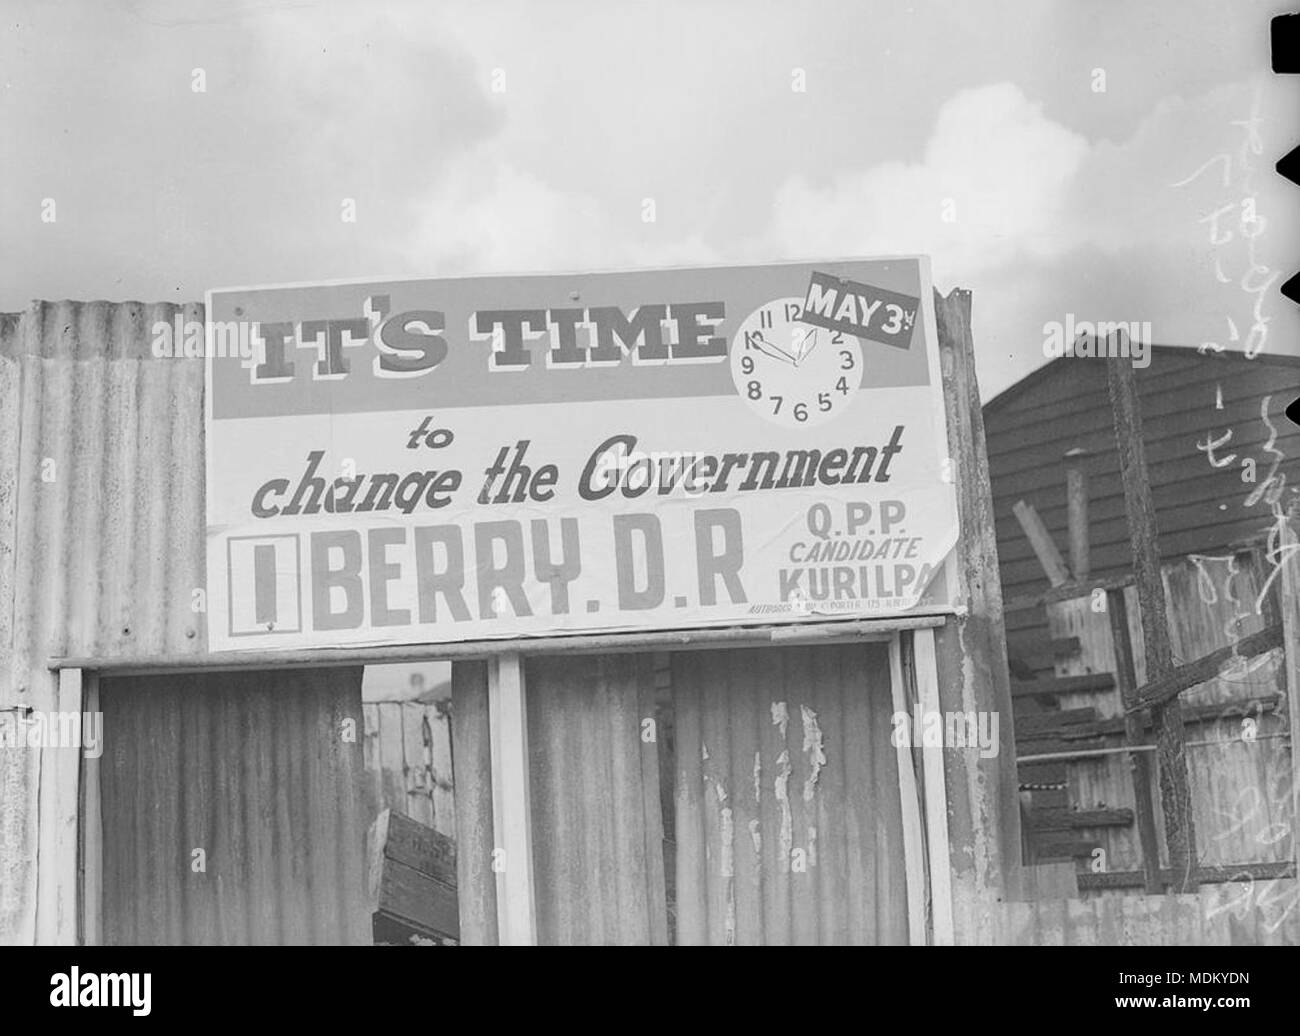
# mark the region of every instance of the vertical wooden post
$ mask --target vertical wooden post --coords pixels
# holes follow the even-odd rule
[[[1071,574],[1076,583],[1086,582],[1090,573],[1090,556],[1088,478],[1082,463],[1087,451],[1072,448],[1066,455],[1068,465],[1066,473],[1067,516]]]
[[[103,748],[102,742],[97,748],[99,753],[82,759],[80,850],[81,882],[81,944],[90,946],[99,945],[102,939],[102,866],[103,848],[101,803],[100,758]],[[85,713],[96,717],[101,712],[98,676],[92,672],[84,675],[83,699]],[[96,722],[102,739],[104,731]]]
[[[452,757],[457,851],[457,890],[461,946],[493,946],[499,943],[496,877],[493,867],[496,837],[492,799],[492,763],[488,694],[490,662],[476,660],[452,662]]]
[[[955,936],[947,807],[944,750],[922,747],[926,819],[933,933],[933,945],[954,945]],[[919,629],[912,633],[912,650],[917,693],[923,712],[934,715],[940,711],[939,680],[935,646],[935,635],[933,629]]]
[[[1300,741],[1300,544],[1293,524],[1296,519],[1294,502],[1291,513],[1278,514],[1277,564],[1281,566],[1279,602],[1283,632],[1284,662],[1286,669],[1286,691],[1289,708],[1288,723],[1292,761],[1292,776],[1293,818],[1300,818]],[[1294,844],[1300,840],[1293,838],[1293,857],[1300,863],[1300,846]]]
[[[501,854],[494,862],[497,878],[498,929],[500,945],[536,945],[537,937],[529,787],[529,763],[523,659],[514,652],[500,655],[489,663],[489,718],[491,738],[493,815],[496,852]]]
[[[1131,543],[1143,634],[1147,682],[1171,675],[1173,663],[1158,544],[1157,523],[1146,460],[1141,409],[1132,365],[1115,356],[1107,361],[1107,377]],[[1184,727],[1180,701],[1175,699],[1164,706],[1151,709],[1157,744],[1159,782],[1174,888],[1182,893],[1197,888],[1195,836],[1186,761]]]
[[[36,920],[37,943],[69,946],[76,945],[79,937],[80,905],[79,807],[82,748],[75,746],[46,746],[40,747],[40,854],[52,863],[40,871]],[[83,699],[82,669],[59,670],[54,712],[76,713],[78,726],[82,725]]]
[[[1150,753],[1138,751],[1130,754],[1135,803],[1135,811],[1146,894],[1160,894],[1163,890],[1160,875],[1159,847],[1151,794]],[[1124,590],[1120,588],[1107,591],[1107,610],[1112,636],[1116,669],[1114,676],[1125,710],[1131,706],[1136,697],[1136,676]],[[1143,743],[1144,725],[1141,714],[1130,714],[1125,712],[1125,738],[1128,745],[1133,746]]]
[[[911,746],[899,743],[896,748],[903,822],[903,836],[908,906],[909,944],[915,946],[925,946],[928,940],[928,922],[926,905],[929,898],[930,883],[928,879],[920,793],[917,786],[914,751]],[[896,714],[913,715],[911,690],[905,683],[902,640],[904,635],[900,632],[894,634],[889,643],[892,702]]]
[[[959,542],[955,552],[956,594],[966,605],[965,614],[951,618],[934,635],[939,707],[945,710],[994,712],[999,716],[1000,750],[992,759],[962,749],[946,753],[940,779],[946,783],[947,816],[955,942],[993,942],[1001,930],[994,903],[1019,896],[1023,882],[1019,800],[1009,676],[996,535],[984,426],[974,362],[970,292],[956,288],[947,298],[933,294],[951,467],[958,492]]]

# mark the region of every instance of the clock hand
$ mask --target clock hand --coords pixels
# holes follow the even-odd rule
[[[803,336],[802,347],[796,362],[797,367],[808,357],[819,342],[818,334],[816,330],[811,330]]]
[[[794,364],[795,358],[775,344],[767,342],[760,331],[749,332],[754,341],[758,343],[757,348],[765,354],[777,359]]]

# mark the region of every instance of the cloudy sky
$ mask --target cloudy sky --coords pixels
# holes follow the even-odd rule
[[[1300,79],[1267,73],[1268,19],[1287,5],[1256,0],[890,2],[555,0],[536,2],[311,3],[268,0],[122,0],[79,3],[4,1],[0,49],[0,312],[22,309],[31,299],[196,300],[210,287],[323,279],[591,269],[919,253],[932,255],[937,288],[972,288],[979,372],[986,397],[1043,362],[1044,323],[1066,319],[1150,321],[1156,342],[1300,352],[1300,318],[1276,287],[1300,266],[1300,191],[1275,175],[1271,164],[1300,138]],[[355,201],[356,222],[342,220],[344,199]]]

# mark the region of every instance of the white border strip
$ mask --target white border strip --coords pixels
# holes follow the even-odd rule
[[[949,845],[947,822],[948,817],[945,772],[944,750],[940,749],[922,751],[925,779],[925,807],[932,895],[934,945],[954,945],[954,930]],[[913,633],[913,648],[917,686],[922,709],[928,713],[936,713],[940,710],[937,664],[933,629],[920,629]]]
[[[523,658],[517,653],[502,655],[489,664],[489,717],[493,810],[494,848],[492,865],[497,879],[498,945],[535,945],[537,941],[536,912],[531,835],[531,805],[529,791],[529,763]]]
[[[896,745],[900,797],[902,809],[905,870],[907,886],[909,941],[912,946],[925,946],[928,940],[926,860],[922,821],[922,808],[916,780],[914,756],[910,745]],[[911,714],[910,702],[904,681],[901,638],[900,634],[894,636],[889,645],[890,676],[893,707],[896,713]]]

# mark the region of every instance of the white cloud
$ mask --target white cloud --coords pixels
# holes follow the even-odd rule
[[[1281,228],[1294,225],[1300,197],[1271,170],[1269,157],[1290,145],[1284,128],[1294,124],[1295,100],[1269,82],[1227,84],[1193,97],[1160,98],[1125,140],[1089,142],[1051,119],[1016,86],[1006,83],[961,91],[941,107],[920,161],[884,163],[837,177],[823,187],[792,179],[777,194],[769,248],[778,255],[815,257],[920,253],[931,255],[940,291],[959,284],[974,290],[974,318],[981,382],[987,396],[1044,363],[1042,326],[1072,313],[1085,320],[1150,321],[1155,342],[1193,346],[1208,341],[1240,350],[1256,320],[1262,321],[1268,352],[1295,352],[1300,317],[1276,287],[1300,261],[1300,247]],[[1241,283],[1251,264],[1239,221],[1240,202],[1250,196],[1269,231],[1255,242],[1256,262],[1279,277],[1261,299]],[[1241,163],[1242,121],[1260,104],[1260,151],[1249,176]],[[1173,188],[1218,153],[1232,156],[1231,183],[1225,189],[1218,164],[1186,188]],[[1218,233],[1233,235],[1225,245],[1212,245],[1205,216],[1223,208]],[[951,198],[956,221],[943,222],[944,202]]]
[[[581,193],[560,190],[507,163],[479,152],[467,157],[416,207],[418,216],[403,249],[407,265],[430,275],[484,272],[530,272],[695,264],[717,261],[715,253],[696,234],[683,238],[661,237],[655,223],[642,223],[639,207],[631,206],[621,219],[614,218],[594,199]]]
[[[787,183],[776,196],[773,231],[775,250],[793,255],[830,255],[922,253],[934,255],[938,276],[962,279],[1020,257],[1046,258],[1072,248],[1078,239],[1067,225],[1069,189],[1089,150],[1083,137],[1052,121],[1013,84],[1003,83],[960,91],[942,107],[920,163],[889,162],[837,177],[825,188],[816,188],[800,178]]]

